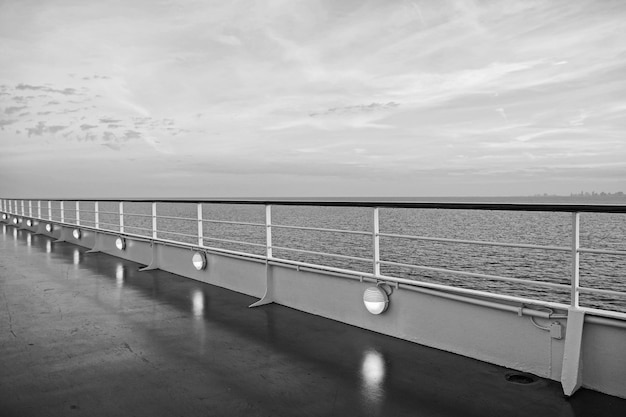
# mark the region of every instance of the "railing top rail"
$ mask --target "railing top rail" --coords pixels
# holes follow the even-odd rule
[[[607,213],[626,213],[626,204],[592,204],[570,203],[513,203],[491,202],[463,202],[441,201],[409,201],[375,200],[356,199],[352,200],[314,199],[217,199],[195,198],[122,198],[78,199],[74,198],[62,199],[31,199],[58,202],[63,201],[98,202],[166,203],[196,203],[219,204],[248,205],[312,206],[343,207],[368,207],[391,208],[471,210],[533,211],[552,212],[584,212]],[[6,198],[6,200],[17,200],[14,198]],[[31,200],[29,199],[16,199],[20,200]]]

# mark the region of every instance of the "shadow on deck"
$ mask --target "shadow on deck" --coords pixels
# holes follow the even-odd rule
[[[559,383],[541,379],[529,384],[510,383],[505,377],[513,372],[497,366],[410,343],[276,305],[250,309],[253,298],[161,271],[137,272],[140,265],[100,253],[86,254],[85,249],[3,225],[0,241],[0,416],[116,416],[204,416],[213,415],[244,416],[529,416],[607,416],[626,415],[626,400],[582,389],[572,399],[564,398]]]

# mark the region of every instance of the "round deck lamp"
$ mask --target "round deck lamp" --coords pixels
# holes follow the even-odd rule
[[[2,219],[5,220],[7,219],[7,214],[5,213],[2,214]]]
[[[81,233],[80,229],[74,229],[72,233],[73,237],[78,240],[79,239],[81,238]]]
[[[194,252],[193,256],[192,257],[192,262],[196,270],[200,271],[205,269],[207,264],[207,262],[205,254],[201,252]]]
[[[47,232],[52,232],[53,228],[52,224],[46,224],[45,228]]]
[[[30,227],[34,224],[33,223],[31,219],[28,219],[26,222],[27,226]]]
[[[385,290],[379,287],[369,287],[364,291],[363,298],[364,304],[367,310],[372,314],[377,315],[381,314],[387,310],[389,303],[389,298]]]
[[[122,251],[125,250],[126,246],[126,242],[124,238],[120,237],[118,237],[115,242],[115,244],[118,250]]]
[[[13,223],[17,225],[19,221],[20,220],[16,217],[13,218]]]

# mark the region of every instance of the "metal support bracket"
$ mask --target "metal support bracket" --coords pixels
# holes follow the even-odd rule
[[[579,389],[582,384],[582,338],[585,312],[579,309],[573,308],[569,308],[568,314],[561,379],[562,388],[566,396],[571,396]]]
[[[45,235],[45,223],[44,223],[41,221],[40,220],[37,224],[37,226],[36,231],[32,234],[35,235]]]
[[[159,269],[158,260],[158,246],[155,241],[151,241],[152,253],[152,258],[150,264],[145,267],[139,268],[139,272],[152,270]]]
[[[274,285],[272,273],[272,266],[266,263],[266,288],[265,293],[261,299],[253,304],[249,305],[249,308],[257,307],[275,302],[274,293]]]
[[[61,231],[60,236],[58,239],[53,241],[53,243],[67,242],[68,240],[66,235],[68,232],[67,228],[63,227],[61,227]]]
[[[103,241],[103,235],[100,233],[96,232],[95,235],[95,240],[93,248],[85,252],[88,253],[95,253],[102,252],[103,246],[102,239]]]

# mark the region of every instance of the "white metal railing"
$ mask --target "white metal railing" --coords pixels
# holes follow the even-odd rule
[[[260,258],[268,262],[278,262],[391,282],[435,288],[445,288],[464,293],[484,294],[484,292],[385,275],[381,273],[381,266],[393,266],[411,269],[541,287],[569,292],[569,308],[580,308],[580,293],[624,297],[626,291],[584,287],[580,284],[580,253],[587,253],[626,256],[625,250],[582,248],[580,244],[580,212],[626,213],[626,206],[604,205],[528,205],[520,204],[361,202],[336,202],[280,201],[267,202],[253,201],[213,201],[163,200],[159,201],[139,200],[75,200],[74,209],[65,206],[66,200],[48,200],[45,206],[41,200],[22,200],[0,199],[0,208],[2,212],[12,216],[28,217],[44,222],[48,222],[141,238],[148,238],[166,243]],[[571,242],[569,246],[540,245],[424,236],[380,232],[380,207],[407,208],[438,208],[461,209],[528,211],[554,211],[571,213]],[[571,273],[568,284],[541,281],[435,267],[381,259],[381,237],[414,241],[502,247],[570,253]],[[372,211],[371,231],[276,224],[272,222],[272,206],[316,206],[369,207]],[[372,237],[372,258],[275,245],[272,238],[272,229],[298,230]],[[265,206],[264,223],[223,220],[205,218],[203,214],[203,204],[256,204]],[[216,224],[258,227],[265,230],[265,243],[260,243],[215,237],[204,233],[204,225]],[[274,256],[276,251],[282,251],[370,263],[371,273],[342,268],[327,264],[308,263]],[[157,203],[196,203],[195,217],[185,217],[157,214]],[[247,251],[231,250],[210,246],[205,242],[220,242],[264,249],[264,256],[254,255]],[[193,225],[188,232],[158,229],[159,219],[188,222]],[[151,203],[151,214],[125,212],[124,202],[127,202]],[[151,220],[151,227],[132,225],[126,221],[131,218]],[[118,211],[100,210],[100,202],[118,203]],[[496,298],[512,301],[527,301],[527,298],[514,297],[495,294]],[[194,243],[162,237],[177,236],[191,239]],[[115,223],[102,221],[103,215],[118,219]],[[93,210],[84,209],[82,203],[93,202]],[[128,231],[135,230],[147,232],[146,236]],[[626,314],[618,313],[619,317],[626,318]],[[53,203],[58,203],[58,208],[53,207]],[[75,217],[68,217],[70,213]],[[54,220],[53,216],[61,221]]]

